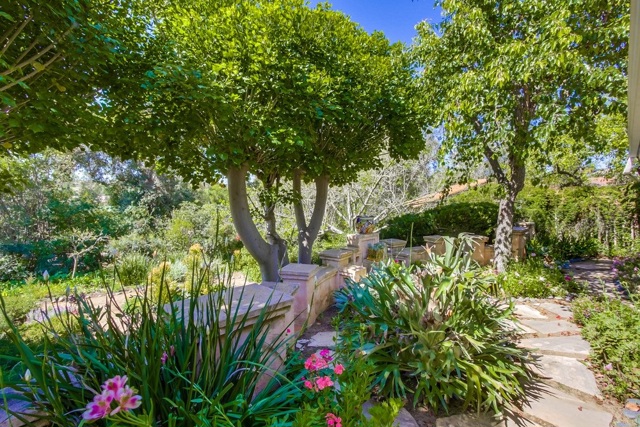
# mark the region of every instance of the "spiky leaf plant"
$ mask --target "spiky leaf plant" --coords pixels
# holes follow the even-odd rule
[[[344,349],[363,352],[375,364],[376,382],[383,395],[404,397],[413,393],[415,403],[425,403],[435,409],[448,409],[454,400],[478,410],[492,410],[499,413],[504,404],[523,396],[523,383],[530,375],[524,351],[513,345],[512,305],[494,298],[491,291],[494,284],[482,274],[470,257],[471,241],[447,239],[445,255],[431,254],[423,268],[409,268],[393,263],[380,265],[358,283],[352,281],[337,293],[338,306],[344,318],[341,333]]]

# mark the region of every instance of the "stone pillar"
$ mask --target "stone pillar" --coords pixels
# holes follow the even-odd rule
[[[487,264],[492,263],[495,256],[495,250],[493,245],[485,245],[484,252],[484,257]]]
[[[294,328],[295,332],[299,332],[303,327],[309,315],[310,309],[309,305],[314,294],[315,288],[315,277],[320,269],[318,265],[291,263],[281,269],[280,275],[284,283],[291,285],[295,285],[299,288],[294,296],[293,308],[294,318]]]
[[[516,226],[527,228],[527,231],[526,236],[527,240],[531,240],[531,239],[535,238],[536,232],[535,227],[535,223],[531,221],[523,221],[516,223]]]
[[[309,310],[308,319],[308,324],[312,325],[320,314],[324,312],[334,301],[334,293],[337,288],[337,275],[338,271],[336,268],[329,266],[324,266],[317,271],[314,277],[314,289],[312,297],[308,301]]]
[[[484,266],[488,264],[488,260],[485,256],[485,246],[487,241],[488,243],[489,238],[485,236],[473,234],[464,234],[464,236],[470,238],[472,242],[473,247],[471,249],[472,259],[478,263],[479,265]]]
[[[445,252],[445,241],[442,235],[430,235],[428,236],[422,236],[425,242],[425,246],[433,253],[437,255],[443,255]]]
[[[512,244],[512,255],[516,261],[524,261],[526,254],[526,235],[528,231],[526,227],[517,226],[513,227]]]
[[[349,265],[351,260],[353,256],[353,251],[346,249],[331,249],[320,252],[319,256],[322,261],[322,265],[335,267],[336,269],[340,269]]]
[[[396,257],[397,261],[405,265],[405,266],[409,266],[412,262],[419,261],[425,261],[429,259],[429,251],[426,247],[420,246],[404,248]]]
[[[359,251],[359,247],[354,247],[348,246],[340,249],[346,251],[352,255],[350,255],[349,264],[352,265],[357,265],[361,266],[362,264],[362,260],[361,255]]]
[[[387,245],[388,251],[388,256],[394,259],[405,247],[408,241],[399,239],[384,239],[380,241],[383,242]]]
[[[353,234],[347,236],[348,245],[351,247],[357,248],[360,255],[360,260],[362,261],[366,259],[369,245],[372,245],[379,242],[379,233],[372,233],[368,234]]]

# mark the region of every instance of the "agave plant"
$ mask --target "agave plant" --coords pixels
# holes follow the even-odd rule
[[[149,285],[135,299],[135,304],[122,304],[111,291],[106,305],[99,307],[81,295],[76,295],[78,313],[62,313],[54,319],[48,319],[41,324],[44,329],[44,351],[33,351],[25,342],[17,328],[13,327],[7,333],[20,352],[14,375],[0,375],[0,388],[7,387],[32,404],[38,419],[45,419],[57,426],[75,426],[79,423],[82,410],[105,381],[118,375],[128,375],[129,384],[138,389],[142,404],[138,410],[153,420],[153,426],[253,426],[268,425],[273,418],[287,419],[298,409],[296,403],[301,393],[298,383],[271,369],[272,361],[283,353],[287,340],[268,329],[268,303],[261,309],[256,320],[251,319],[257,310],[240,311],[243,288],[210,294],[200,298],[200,305],[173,301],[167,305],[162,304],[163,291],[152,293]],[[7,320],[6,308],[0,296],[0,309]],[[200,282],[192,285],[199,295]],[[12,414],[21,420],[25,414]],[[167,286],[163,276],[160,286]]]
[[[465,406],[473,405],[478,411],[491,409],[499,413],[503,404],[523,396],[523,383],[530,375],[525,352],[513,345],[512,305],[494,298],[491,292],[493,284],[470,258],[470,241],[447,239],[445,254],[439,255],[431,254],[429,259],[421,269],[409,268],[393,263],[378,266],[358,283],[351,281],[336,296],[338,306],[344,318],[341,333],[344,352],[362,351],[376,367],[376,383],[384,395],[405,397],[410,393],[414,395],[414,404],[422,402],[435,409],[441,408],[447,411],[452,400],[459,400]]]

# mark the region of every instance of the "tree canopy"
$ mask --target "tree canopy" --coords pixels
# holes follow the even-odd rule
[[[625,111],[627,45],[629,22],[629,2],[622,0],[596,2],[560,0],[551,3],[540,0],[523,1],[445,0],[438,3],[445,12],[445,19],[438,25],[421,24],[414,52],[421,68],[424,93],[431,112],[431,125],[444,128],[443,150],[453,168],[462,174],[473,164],[487,160],[504,193],[498,224],[496,243],[496,265],[502,271],[509,256],[514,199],[524,184],[526,165],[547,165],[552,157],[547,154],[566,147],[568,134],[576,145],[591,139],[599,116],[610,113],[620,113]]]
[[[226,176],[236,227],[247,248],[265,268],[263,276],[275,279],[278,264],[286,261],[286,249],[277,233],[273,210],[277,203],[294,201],[296,197],[283,189],[283,182],[292,179],[316,180],[321,196],[330,182],[337,185],[354,180],[360,170],[381,166],[379,155],[384,151],[397,158],[416,156],[424,144],[411,64],[400,45],[391,46],[381,33],[368,34],[344,15],[321,6],[310,10],[302,0],[255,1],[203,1],[175,2],[152,11],[156,18],[151,32],[147,63],[156,57],[158,62],[141,76],[132,76],[132,82],[141,77],[142,91],[122,90],[109,95],[116,132],[133,136],[127,142],[116,138],[111,149],[140,158],[157,161],[193,181],[211,181]],[[251,218],[252,212],[246,194],[247,173],[263,184],[263,216],[267,224],[266,240],[262,238]],[[324,202],[320,196],[313,229],[324,212]]]

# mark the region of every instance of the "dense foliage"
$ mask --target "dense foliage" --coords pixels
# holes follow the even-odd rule
[[[423,402],[435,409],[442,408],[446,410],[457,403],[483,410],[501,411],[505,404],[523,395],[523,382],[529,375],[524,352],[511,344],[515,332],[509,324],[512,314],[512,306],[490,296],[494,283],[483,277],[481,270],[474,268],[464,242],[456,246],[448,238],[446,254],[442,256],[433,255],[422,270],[414,271],[394,263],[377,267],[358,283],[352,281],[337,293],[336,299],[342,315],[342,338],[352,351],[362,351],[374,365],[375,383],[384,395],[405,397],[410,393],[414,395],[414,403]]]
[[[629,292],[633,294],[637,293],[640,288],[640,254],[636,254],[635,256],[626,257],[621,259],[615,259],[613,263],[613,268],[612,270],[615,275],[616,280],[618,280],[621,286]]]
[[[575,301],[573,305],[574,320],[579,324],[583,325],[582,334],[591,344],[591,358],[592,364],[604,377],[601,384],[605,392],[623,401],[627,398],[636,398],[640,393],[640,344],[640,308],[637,302],[633,304],[626,301],[605,299],[597,300],[585,297]]]
[[[412,237],[417,244],[423,243],[423,236],[436,234],[440,235],[456,237],[461,233],[466,232],[487,236],[491,238],[495,237],[495,231],[498,208],[496,204],[489,202],[464,203],[455,203],[438,206],[420,213],[411,213],[392,218],[386,221],[381,231],[381,238],[399,238],[408,240]]]
[[[605,255],[632,254],[640,250],[640,224],[638,220],[640,211],[640,195],[633,185],[618,185],[598,186],[588,185],[564,187],[560,188],[535,186],[527,184],[516,200],[515,217],[517,221],[529,221],[534,223],[536,232],[534,241],[530,243],[529,251],[542,255],[549,255],[558,260]],[[496,224],[498,189],[493,183],[449,197],[443,204],[419,213],[410,213],[388,219],[381,233],[384,237],[408,238],[412,225],[414,242],[422,242],[422,235],[439,234],[455,236],[460,232],[472,232],[494,238]]]

